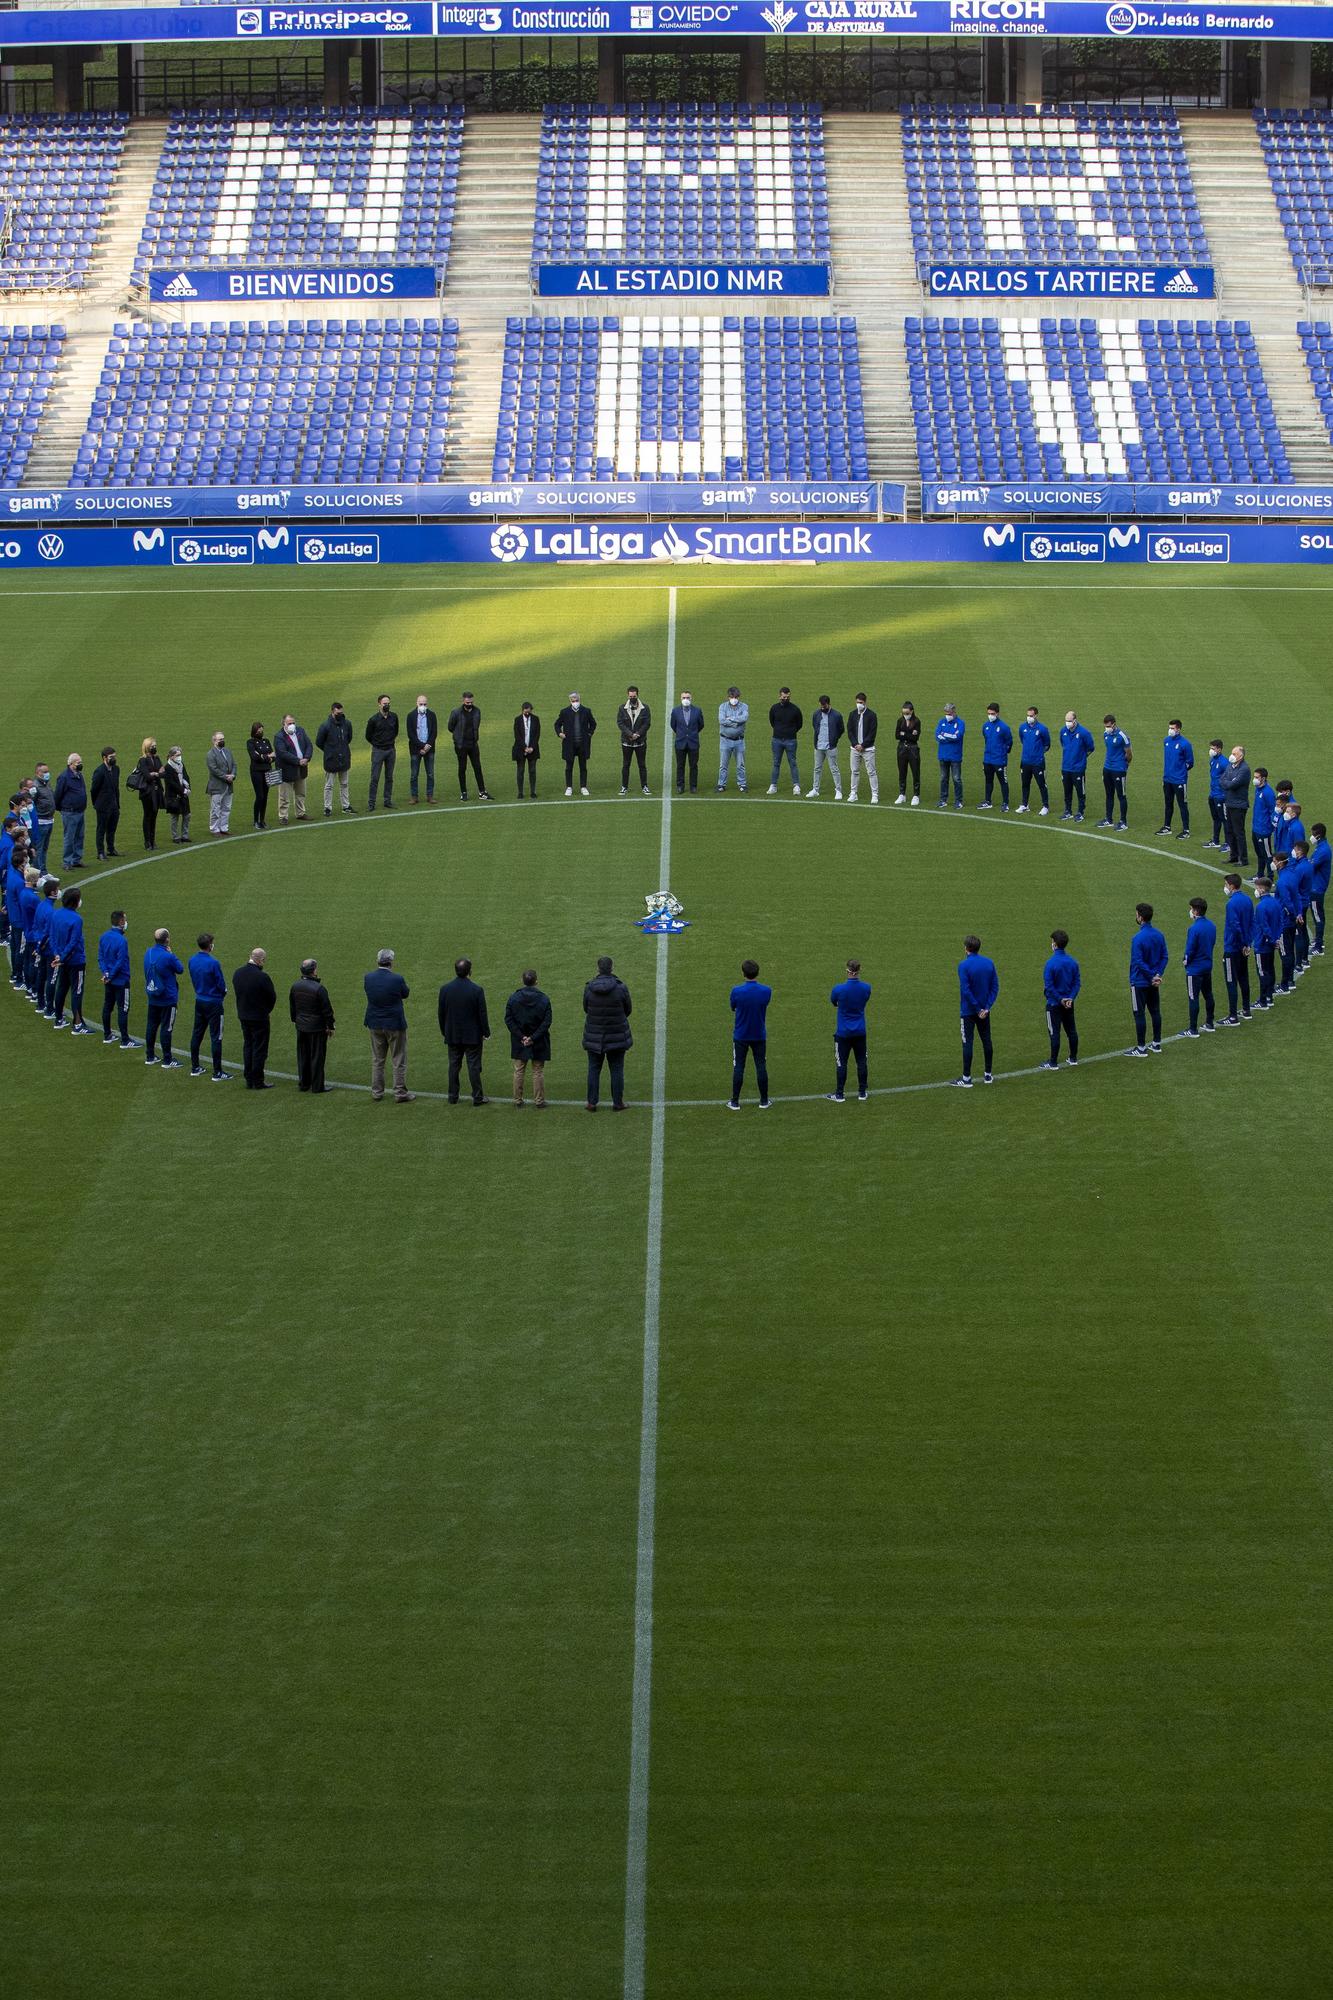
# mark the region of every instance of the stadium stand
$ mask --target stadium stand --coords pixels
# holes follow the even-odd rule
[[[905,338],[922,479],[1075,479],[1106,476],[1145,481],[1173,479],[1289,481],[1292,476],[1248,323],[1211,322],[982,319],[909,318]]]
[[[400,112],[277,110],[265,114],[189,113],[175,116],[170,124],[135,263],[134,281],[142,284],[151,267],[252,262],[322,264],[390,261],[434,265],[442,276],[449,252],[463,120],[461,105]]]
[[[1300,321],[1298,325],[1298,334],[1318,405],[1330,438],[1333,443],[1333,327],[1326,322]]]
[[[822,261],[828,257],[829,233],[821,111],[817,105],[649,104],[605,107],[571,105],[547,107],[541,137],[533,249],[534,263],[573,261]]]
[[[119,116],[96,114],[54,116],[33,114],[0,119],[0,201],[8,240],[0,264],[0,293],[80,290],[85,284],[125,140],[126,121]]]
[[[1278,212],[1293,263],[1303,282],[1316,287],[1333,286],[1333,113],[1315,110],[1259,110],[1254,113],[1259,139]]]
[[[1170,108],[1132,109],[1111,105],[1048,110],[917,106],[902,113],[902,142],[917,267],[934,262],[1000,259],[1035,263],[1202,263],[1208,252],[1177,116]]]
[[[564,318],[530,316],[508,319],[493,477],[497,479],[752,479],[865,477],[867,466],[855,322],[843,316]]]
[[[405,318],[386,320],[341,319],[176,326],[120,325],[112,338],[71,483],[80,486],[279,482],[297,484],[341,480],[399,482],[439,479],[444,459],[457,330],[453,320]]]
[[[19,485],[33,446],[64,341],[64,329],[59,326],[18,326],[0,329],[0,487],[9,488]]]

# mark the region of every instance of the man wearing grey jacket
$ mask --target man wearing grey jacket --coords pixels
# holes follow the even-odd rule
[[[726,699],[720,704],[718,720],[720,744],[720,761],[717,792],[725,792],[729,767],[734,760],[738,791],[743,794],[748,790],[745,753],[745,737],[749,714],[748,704],[741,700],[739,688],[731,686]]]
[[[223,731],[214,732],[206,760],[207,779],[205,788],[209,803],[209,831],[213,837],[227,837],[237,769],[234,756],[226,746]]]
[[[1231,866],[1248,865],[1247,825],[1251,768],[1246,759],[1244,746],[1238,745],[1231,750],[1227,768],[1220,774],[1219,785],[1222,796]]]

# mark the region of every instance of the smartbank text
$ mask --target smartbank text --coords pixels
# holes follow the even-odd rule
[[[870,534],[862,528],[823,528],[801,524],[743,529],[726,529],[708,524],[679,524],[692,535],[695,554],[722,559],[846,559],[870,556],[873,546]],[[560,529],[537,526],[532,528],[531,558],[617,561],[652,558],[652,544],[661,530],[610,528],[592,524]]]

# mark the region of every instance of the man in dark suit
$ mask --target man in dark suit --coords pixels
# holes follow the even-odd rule
[[[478,799],[489,800],[479,758],[479,740],[481,713],[471,692],[464,692],[460,705],[449,714],[446,726],[454,744],[458,769],[461,801],[467,801],[467,773],[470,766],[476,778]]]
[[[632,760],[636,759],[642,792],[647,796],[649,792],[646,763],[646,742],[651,723],[651,710],[641,702],[637,686],[632,685],[627,688],[626,697],[617,714],[617,725],[621,733],[622,756],[622,772],[621,797],[627,794]]]
[[[382,774],[384,782],[384,805],[387,810],[393,807],[392,791],[396,752],[396,742],[399,732],[399,718],[392,708],[390,697],[386,693],[378,698],[376,711],[368,720],[364,733],[371,750],[371,764],[368,803],[368,811],[375,812],[377,792]]]
[[[557,735],[562,744],[566,780],[565,797],[572,797],[574,766],[577,761],[581,794],[588,797],[587,773],[589,752],[597,724],[592,711],[583,704],[577,691],[572,691],[566,706],[559,712],[556,725]]]
[[[247,964],[235,971],[232,978],[233,997],[243,1037],[243,1072],[247,1089],[264,1090],[275,1087],[265,1080],[264,1073],[270,1038],[270,1018],[276,1002],[276,989],[265,969],[266,951],[257,947],[251,953]]]
[[[588,1057],[586,1109],[595,1112],[598,1108],[601,1072],[604,1062],[609,1066],[614,1111],[626,1110],[623,1095],[624,1056],[633,1043],[628,1020],[633,1007],[628,989],[615,975],[611,958],[604,956],[598,959],[597,975],[585,987],[583,998],[585,1018],[583,1045]]]
[[[290,1016],[296,1031],[298,1089],[316,1094],[325,1093],[325,1066],[328,1041],[334,1031],[335,1019],[330,997],[319,979],[317,961],[307,958],[301,963],[300,977],[291,987],[289,997]]]
[[[510,1033],[513,1068],[513,1101],[516,1108],[523,1108],[526,1068],[531,1062],[535,1109],[546,1109],[544,1071],[551,1054],[552,1005],[549,998],[538,988],[536,971],[531,969],[523,972],[521,986],[510,997],[505,1010],[505,1024]]]
[[[378,952],[376,969],[364,975],[366,1002],[364,1024],[370,1035],[372,1051],[371,1097],[376,1102],[384,1097],[386,1061],[391,1061],[395,1100],[400,1103],[415,1101],[414,1094],[407,1091],[406,1076],[407,1025],[403,1003],[411,992],[404,978],[394,970],[395,953],[388,949]]]
[[[116,857],[115,839],[120,813],[120,777],[115,748],[108,746],[102,750],[100,763],[91,776],[91,800],[96,820],[96,853],[99,860]]]
[[[682,691],[679,703],[670,711],[669,726],[673,735],[676,758],[676,789],[678,793],[684,793],[687,763],[689,775],[689,791],[694,794],[697,790],[700,738],[705,722],[704,711],[692,702],[692,695],[687,691]]]
[[[451,1105],[458,1103],[461,1068],[466,1059],[474,1107],[488,1102],[483,1091],[481,1069],[482,1045],[490,1033],[484,989],[470,979],[471,959],[461,958],[455,963],[455,978],[441,987],[438,1000],[438,1016],[441,1035],[448,1048],[448,1100]]]
[[[540,757],[541,721],[534,713],[530,702],[523,702],[520,714],[514,718],[514,741],[512,753],[516,766],[518,798],[523,798],[526,773],[530,796],[536,798],[537,763]]]
[[[306,788],[309,764],[313,754],[313,744],[306,730],[297,724],[293,716],[287,715],[274,741],[274,750],[279,777],[278,796],[278,818],[281,825],[288,824],[290,808],[294,799],[298,821],[306,818]]]
[[[410,796],[412,803],[419,803],[419,775],[423,761],[426,768],[427,805],[434,803],[435,754],[438,731],[438,721],[424,694],[420,694],[408,718],[406,734],[410,758]]]

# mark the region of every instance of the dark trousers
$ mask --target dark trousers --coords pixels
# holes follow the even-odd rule
[[[906,795],[909,791],[908,780],[910,774],[910,796],[919,796],[921,767],[919,744],[901,743],[897,744],[897,765],[900,792]]]
[[[1248,865],[1249,855],[1246,834],[1247,810],[1243,807],[1226,807],[1224,815],[1229,858],[1233,865]]]
[[[463,748],[455,747],[461,798],[467,799],[467,774],[470,767],[475,777],[477,792],[482,793],[486,789],[479,759],[479,751],[476,743]]]
[[[1074,1007],[1066,1008],[1059,1004],[1047,1008],[1046,1015],[1050,1045],[1050,1059],[1052,1063],[1058,1063],[1062,1032],[1067,1042],[1070,1059],[1077,1060],[1079,1046],[1079,1040]]]
[[[975,1012],[961,1015],[962,1056],[963,1060],[962,1073],[964,1077],[971,1077],[974,1043],[974,1036],[980,1038],[985,1073],[990,1074],[993,1067],[993,1047],[989,1012],[984,1018]]]
[[[296,1056],[298,1087],[302,1092],[322,1093],[326,1090],[325,1073],[328,1039],[327,1031],[298,1031],[296,1035]]]
[[[578,781],[581,787],[587,787],[587,777],[588,757],[586,748],[575,750],[566,745],[564,749],[564,762],[566,782],[567,787],[572,787],[574,780],[574,769],[576,762],[578,767]]]
[[[1223,845],[1226,839],[1226,814],[1223,800],[1209,795],[1208,802],[1211,825],[1211,839],[1219,846]]]
[[[1314,914],[1314,951],[1322,953],[1324,944],[1325,920],[1325,893],[1317,893],[1313,895],[1311,907]]]
[[[1080,816],[1084,814],[1086,805],[1086,787],[1084,773],[1062,772],[1064,807],[1066,813],[1071,812],[1077,797],[1077,811]]]
[[[743,1085],[747,1056],[753,1056],[755,1075],[761,1104],[768,1101],[769,1084],[766,1057],[766,1039],[736,1039],[733,1043],[733,1061],[731,1099],[732,1103],[738,1103]]]
[[[1294,973],[1296,950],[1296,930],[1294,924],[1284,927],[1280,947],[1281,971],[1281,988],[1289,991],[1294,982]]]
[[[461,1072],[465,1059],[473,1103],[483,1102],[482,1069],[482,1044],[465,1045],[448,1044],[448,1098],[450,1103],[458,1103]]]
[[[868,1087],[867,1038],[865,1032],[854,1035],[835,1035],[835,1094],[840,1098],[844,1095],[849,1061],[854,1056],[857,1076],[858,1092],[865,1095]]]
[[[59,967],[56,979],[54,1005],[56,1021],[63,1020],[66,997],[70,1002],[71,1020],[74,1025],[83,1025],[83,993],[86,967],[82,966],[71,966],[63,960]]]
[[[1309,947],[1308,913],[1303,910],[1297,922],[1295,934],[1295,953],[1297,967],[1303,967],[1308,963]]]
[[[1103,778],[1105,801],[1105,816],[1110,821],[1118,820],[1119,824],[1123,826],[1127,825],[1127,806],[1124,774],[1103,771]]]
[[[267,808],[269,791],[264,772],[252,768],[250,772],[254,797],[254,813],[253,818],[255,827],[263,827],[266,823]]]
[[[115,854],[115,836],[120,814],[118,805],[110,808],[99,808],[96,815],[95,836],[95,850],[98,859]]]
[[[393,781],[396,763],[396,747],[371,746],[371,766],[368,793],[368,809],[375,810],[380,783],[383,779],[383,801],[386,808],[392,806]]]
[[[192,1072],[200,1067],[199,1058],[205,1036],[209,1037],[213,1074],[217,1075],[222,1073],[222,1050],[223,1008],[221,1004],[207,1005],[196,1002],[190,1044],[190,1064]]]
[[[1238,996],[1244,1016],[1249,1017],[1251,1010],[1251,995],[1248,957],[1241,953],[1224,956],[1224,974],[1227,993],[1229,1018],[1236,1020]]]
[[[524,756],[516,759],[517,792],[520,799],[524,796],[524,782],[526,776],[530,797],[537,797],[537,758]]]
[[[1049,795],[1044,766],[1021,765],[1020,769],[1022,804],[1029,805],[1032,782],[1037,784],[1042,805],[1049,807]]]
[[[684,792],[687,764],[689,777],[689,789],[693,794],[697,789],[699,754],[698,743],[687,746],[676,745],[676,787],[679,792]]]
[[[640,784],[646,788],[648,783],[646,760],[646,746],[642,744],[632,746],[622,745],[622,787],[628,786],[632,762],[637,761]]]
[[[948,803],[948,795],[951,781],[953,788],[955,803],[961,807],[963,796],[962,771],[961,761],[947,761],[941,760],[939,764],[940,781],[939,801],[942,806]]]
[[[625,1050],[618,1049],[604,1052],[587,1051],[587,1104],[596,1106],[600,1098],[600,1082],[603,1063],[608,1067],[613,1104],[623,1104],[623,1093]]]
[[[145,1058],[152,1060],[160,1041],[161,1057],[164,1064],[172,1061],[172,1036],[176,1015],[176,1003],[153,1002],[148,1005],[146,1019]]]
[[[1256,874],[1272,875],[1272,857],[1271,836],[1253,833],[1254,861]]]
[[[1215,1005],[1212,973],[1210,969],[1196,973],[1187,974],[1186,979],[1190,1029],[1197,1029],[1201,1003],[1203,1007],[1207,1025],[1213,1025],[1215,1017]]]
[[[257,1089],[264,1084],[264,1072],[270,1040],[270,1019],[265,1017],[261,1019],[243,1019],[241,1023],[243,1046],[243,1070],[246,1087]]]
[[[41,949],[37,952],[35,979],[35,990],[38,1009],[49,1014],[52,1010],[53,996],[53,983],[51,967],[51,956],[49,950]]]
[[[1276,983],[1276,948],[1272,946],[1260,947],[1257,953],[1259,969],[1259,1005],[1264,1006],[1270,1005]]]
[[[1003,805],[1007,808],[1009,804],[1009,785],[1006,767],[984,764],[983,769],[985,791],[984,796],[987,803],[992,801],[994,783],[998,777]]]
[[[415,802],[418,798],[420,770],[424,762],[428,804],[434,800],[435,752],[432,748],[423,751],[418,740],[410,742],[410,796]]]
[[[1186,789],[1185,785],[1168,782],[1163,780],[1164,813],[1163,818],[1164,827],[1169,829],[1172,825],[1175,806],[1179,806],[1182,830],[1188,834],[1190,827],[1190,816]]]
[[[104,988],[102,1023],[104,1037],[111,1037],[113,1017],[115,1017],[120,1039],[123,1044],[128,1044],[128,985],[109,983]]]
[[[158,815],[160,809],[158,804],[150,798],[141,794],[143,841],[145,850],[155,849],[155,834]]]
[[[1147,1020],[1151,1019],[1153,1043],[1161,1044],[1161,1020],[1160,987],[1150,984],[1145,986],[1131,985],[1132,1007],[1137,1046],[1145,1047]]]

